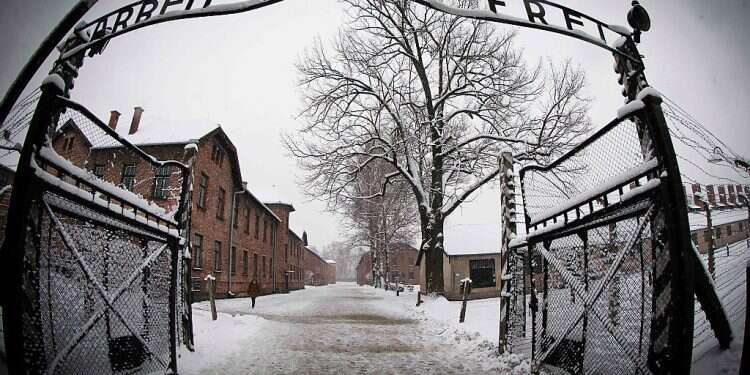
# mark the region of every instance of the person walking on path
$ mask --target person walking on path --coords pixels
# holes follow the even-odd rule
[[[256,301],[256,298],[260,295],[260,291],[257,280],[255,279],[254,279],[249,283],[248,288],[248,295],[251,299],[252,310],[253,309],[254,309]]]

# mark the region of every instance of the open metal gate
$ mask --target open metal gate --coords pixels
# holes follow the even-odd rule
[[[509,244],[507,274],[511,293],[507,310],[508,347],[512,352],[529,352],[535,364],[571,374],[619,374],[684,373],[681,369],[689,368],[693,334],[693,292],[707,311],[713,311],[709,319],[722,346],[727,347],[732,338],[728,322],[707,276],[690,244],[683,193],[675,191],[674,176],[679,176],[659,108],[660,98],[654,90],[645,89],[619,113],[617,118],[563,156],[546,166],[527,166],[519,170],[527,233]]]
[[[130,143],[80,105],[64,98],[55,82],[45,84],[31,124],[19,165],[11,203],[7,235],[3,252],[5,281],[10,283],[5,295],[3,315],[10,370],[15,372],[60,374],[141,372],[150,373],[177,373],[176,350],[181,330],[181,305],[185,292],[181,277],[189,193],[190,170],[183,162],[159,160]],[[156,188],[160,194],[158,204],[145,200],[141,195]]]

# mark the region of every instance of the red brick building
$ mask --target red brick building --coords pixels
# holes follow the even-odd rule
[[[693,194],[688,194],[689,218],[692,239],[700,252],[704,253],[708,251],[710,237],[713,237],[714,248],[720,248],[747,238],[750,234],[750,223],[748,219],[748,210],[739,197],[750,197],[750,186],[736,185],[715,185],[702,186],[698,184],[692,184],[690,190]],[[704,200],[708,202],[711,213],[712,231],[707,230],[708,219],[703,203]]]
[[[274,265],[274,280],[275,290],[279,292],[286,292],[304,288],[304,283],[302,279],[302,261],[301,240],[289,227],[290,214],[295,211],[293,204],[280,202],[266,204],[277,216],[280,220],[279,229],[275,232],[277,248],[276,257]]]
[[[325,284],[336,284],[336,261],[334,260],[326,260],[326,266],[323,271],[324,281]]]
[[[304,271],[304,281],[305,285],[316,286],[321,286],[328,285],[330,278],[329,272],[330,264],[319,255],[318,253],[306,246],[303,249]]]
[[[420,267],[416,265],[418,250],[412,246],[404,243],[395,243],[390,246],[388,254],[388,259],[389,267],[383,271],[388,270],[389,274],[389,280],[394,281],[398,277],[399,282],[405,284],[415,285],[419,284],[420,271]],[[357,268],[357,283],[360,285],[369,284],[372,279],[372,252],[367,252],[361,256]]]
[[[294,270],[302,268],[301,251],[294,248],[298,244],[289,242],[299,239],[289,230],[289,217],[294,208],[289,204],[281,203],[265,204],[250,192],[241,175],[237,149],[220,126],[205,122],[172,122],[161,120],[148,121],[142,108],[136,107],[129,129],[118,128],[119,112],[112,111],[109,124],[118,134],[157,159],[185,161],[194,156],[191,229],[193,288],[196,299],[206,298],[205,277],[211,274],[216,278],[216,296],[246,295],[249,282],[253,279],[258,280],[263,294],[303,288],[302,281],[297,282]],[[112,142],[103,144],[101,137],[92,136],[87,129],[69,119],[57,132],[53,140],[53,147],[59,154],[80,167],[90,170],[94,175],[134,192],[164,208],[168,212],[175,211],[179,198],[180,175],[168,167],[154,168]],[[286,284],[287,274],[290,278]]]

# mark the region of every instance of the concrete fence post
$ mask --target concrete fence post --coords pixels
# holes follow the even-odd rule
[[[463,323],[465,320],[465,316],[467,304],[468,297],[470,293],[471,283],[471,279],[467,278],[461,280],[463,291],[462,303],[462,307],[460,312],[459,323]]]
[[[211,310],[212,320],[217,320],[217,313],[215,299],[215,277],[210,274],[205,278],[207,284],[208,294]]]

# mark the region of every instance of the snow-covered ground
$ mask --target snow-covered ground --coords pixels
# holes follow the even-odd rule
[[[349,283],[341,283],[324,287],[309,288],[289,294],[274,295],[258,298],[255,310],[251,310],[249,299],[220,300],[217,304],[220,319],[211,322],[208,303],[194,304],[196,352],[192,353],[182,350],[179,364],[181,374],[228,373],[348,373],[428,373],[453,374],[466,373],[521,374],[528,373],[528,365],[515,356],[498,357],[491,333],[498,325],[482,330],[483,310],[490,314],[492,301],[472,301],[464,326],[458,327],[459,307],[442,299],[430,298],[420,307],[415,307],[416,294],[407,292],[396,298],[395,293]]]
[[[750,253],[747,244],[744,240],[729,246],[729,252],[721,248],[716,250],[716,278],[714,283],[723,305],[729,316],[734,335],[734,339],[728,350],[721,350],[706,319],[704,314],[696,303],[694,351],[692,374],[737,374],[739,370],[740,360],[744,342],[745,319],[746,309],[746,267]]]

